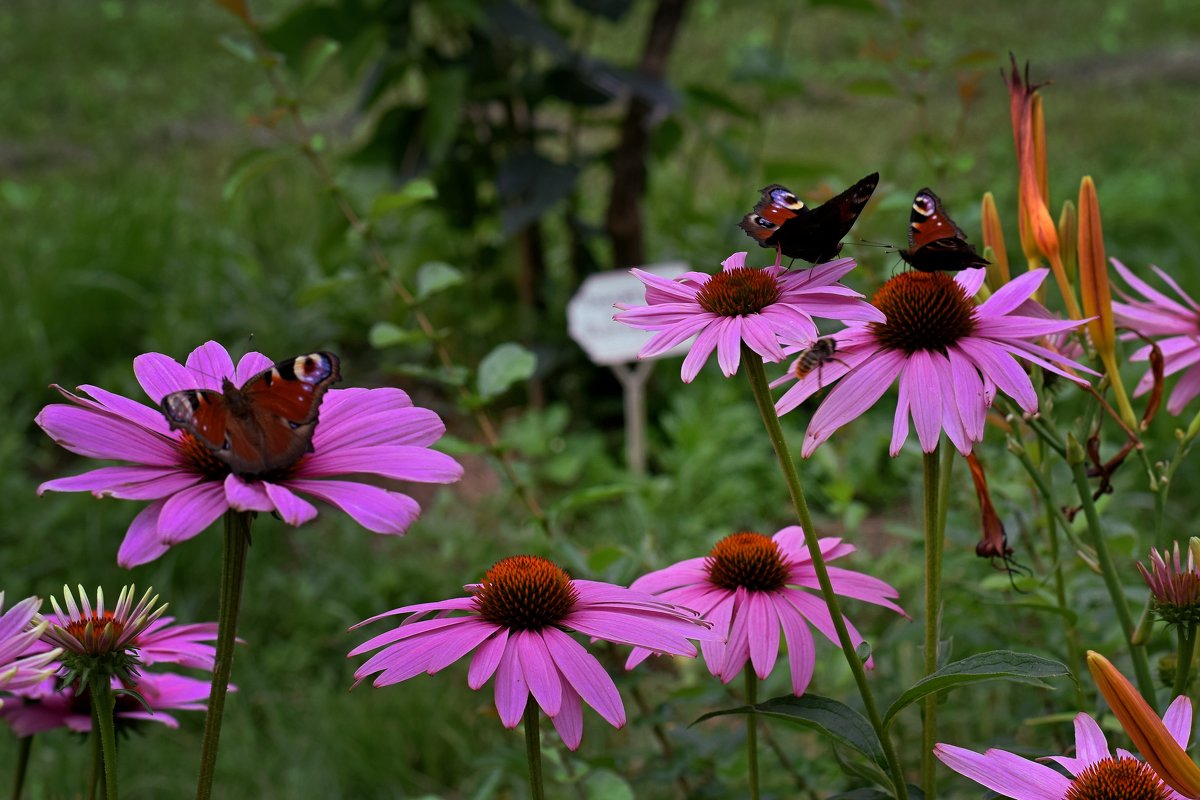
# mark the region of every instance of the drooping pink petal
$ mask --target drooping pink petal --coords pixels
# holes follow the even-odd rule
[[[239,511],[250,511],[269,512],[275,510],[274,505],[261,482],[248,482],[236,475],[230,473],[224,481],[224,489],[227,502],[230,508]]]
[[[878,400],[898,375],[905,361],[903,354],[896,351],[881,351],[851,371],[835,386],[815,413],[809,424],[802,450],[802,456],[807,457],[836,430],[862,414]]]
[[[167,551],[170,545],[162,540],[158,533],[158,523],[165,500],[157,500],[139,512],[130,525],[119,549],[117,560],[119,565],[127,569],[155,560]]]
[[[624,707],[615,685],[596,659],[571,637],[553,627],[548,627],[543,630],[543,638],[549,653],[563,676],[584,701],[594,708],[603,718],[615,727],[622,728],[626,722]]]
[[[1171,704],[1162,718],[1165,727],[1178,744],[1186,749],[1189,743],[1192,730],[1192,724],[1193,708],[1191,699],[1186,695],[1179,695]]]
[[[78,390],[85,392],[105,409],[151,431],[165,435],[171,435],[169,425],[161,409],[151,407],[92,385],[81,385]]]
[[[708,576],[706,565],[707,558],[699,557],[676,563],[666,568],[649,573],[638,578],[630,585],[630,589],[654,594],[687,584],[706,580]]]
[[[119,466],[117,467],[103,467],[78,475],[55,479],[45,482],[38,487],[38,495],[48,491],[88,491],[101,496],[108,494],[120,487],[132,484],[161,481],[170,487],[170,491],[165,491],[161,497],[199,481],[200,476],[189,473],[173,471],[167,468],[139,466]],[[176,478],[181,483],[177,485],[173,482]]]
[[[173,545],[194,537],[219,518],[229,507],[222,483],[206,482],[183,490],[167,499],[162,507],[158,521],[158,535],[161,541],[169,545]]]
[[[1037,410],[1037,397],[1029,377],[1016,361],[1004,353],[996,344],[968,338],[963,338],[956,344],[970,360],[983,372],[991,377],[1001,390],[1013,398],[1024,411],[1034,414]]]
[[[503,725],[507,728],[513,728],[520,722],[529,696],[529,690],[523,675],[519,657],[517,637],[511,635],[505,647],[495,674],[494,687],[495,703]]]
[[[298,526],[311,520],[317,516],[317,509],[311,504],[296,495],[284,486],[262,480],[261,484],[265,491],[267,496],[282,520],[289,525]]]
[[[529,689],[540,706],[548,716],[553,717],[560,712],[562,693],[559,671],[548,651],[541,631],[522,631],[516,633],[518,654],[521,661],[521,670]]]
[[[812,635],[803,618],[785,599],[772,592],[770,598],[783,631],[787,646],[792,685],[794,695],[799,696],[803,694],[811,681],[815,666],[815,646]]]
[[[582,703],[580,697],[567,680],[560,675],[560,683],[562,694],[559,713],[552,717],[553,725],[566,746],[573,751],[578,749],[582,734]]]
[[[780,635],[780,624],[770,595],[764,592],[748,592],[746,611],[751,663],[759,679],[764,680],[770,675],[778,656]]]
[[[492,637],[484,641],[475,652],[470,665],[468,675],[468,684],[471,689],[478,690],[490,679],[496,670],[506,649],[509,636],[508,630],[504,628],[498,628]]]
[[[977,313],[982,317],[1000,317],[1014,311],[1031,296],[1044,281],[1049,271],[1043,268],[1032,270],[1017,276],[1001,287],[979,306]]]
[[[419,516],[420,508],[416,501],[406,495],[357,482],[328,480],[307,480],[292,477],[282,484],[290,489],[311,495],[343,510],[364,527],[376,533],[389,534],[403,534]]]

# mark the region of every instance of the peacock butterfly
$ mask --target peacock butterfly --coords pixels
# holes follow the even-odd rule
[[[314,352],[279,362],[237,387],[227,378],[223,378],[221,392],[205,389],[189,389],[168,394],[162,400],[162,409],[171,428],[183,430],[209,449],[214,457],[239,476],[252,477],[285,470],[313,449],[312,440],[322,399],[330,385],[340,380],[338,356],[328,352]]]
[[[787,188],[777,184],[762,188],[762,197],[751,212],[739,223],[740,227],[763,247],[776,247],[783,256],[819,263],[833,259],[841,251],[841,240],[849,231],[874,192],[879,178],[878,173],[872,173],[818,207],[810,209]]]
[[[946,214],[939,197],[928,188],[923,188],[916,195],[913,202],[908,238],[910,248],[898,251],[901,258],[916,269],[923,272],[946,271],[957,272],[969,267],[984,267],[991,263],[976,252],[975,248],[966,241],[966,233]]]

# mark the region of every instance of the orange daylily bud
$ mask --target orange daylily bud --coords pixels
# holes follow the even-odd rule
[[[1048,187],[1048,176],[1044,110],[1042,96],[1035,91],[1030,100],[1030,133],[1032,137],[1033,154],[1040,193],[1044,201],[1048,202],[1050,195]]]
[[[1079,198],[1078,243],[1079,282],[1085,315],[1094,318],[1087,323],[1090,337],[1105,366],[1122,419],[1132,428],[1136,428],[1138,424],[1122,382],[1115,354],[1116,336],[1101,224],[1100,209],[1094,183],[1090,176],[1085,176],[1081,183]]]
[[[1171,735],[1159,717],[1130,683],[1105,657],[1093,651],[1087,653],[1088,667],[1098,688],[1139,752],[1167,785],[1187,798],[1200,798],[1200,769]]]
[[[991,253],[989,257],[990,263],[987,269],[987,285],[994,291],[1009,281],[1011,277],[1003,234],[1003,230],[992,192],[986,192],[982,201],[982,221],[983,241],[985,248],[990,248]]]
[[[1078,216],[1075,204],[1066,199],[1063,205],[1058,222],[1058,228],[1061,256],[1068,279],[1072,284],[1076,284],[1077,274],[1077,250],[1078,228]]]

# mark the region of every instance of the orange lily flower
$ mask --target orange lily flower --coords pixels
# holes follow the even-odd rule
[[[1127,679],[1103,656],[1089,650],[1087,657],[1089,669],[1097,686],[1139,752],[1168,786],[1188,798],[1200,798],[1200,769],[1174,739],[1159,717]]]

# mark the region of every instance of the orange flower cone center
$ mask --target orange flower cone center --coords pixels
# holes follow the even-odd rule
[[[710,580],[714,585],[730,590],[741,588],[757,591],[772,591],[781,589],[786,585],[790,569],[777,543],[767,536],[752,532],[738,532],[725,537],[716,543],[706,561]]]
[[[716,273],[706,282],[697,295],[697,301],[704,310],[722,316],[743,316],[759,312],[779,299],[780,289],[774,277],[764,269],[738,268]]]
[[[475,595],[476,610],[484,619],[512,630],[537,630],[561,621],[573,609],[578,597],[566,572],[552,562],[539,557],[522,555],[503,559],[488,570]]]
[[[95,614],[68,622],[64,627],[68,632],[79,640],[84,641],[86,637],[86,629],[89,623],[92,627],[94,637],[99,637],[109,624],[113,627],[113,639],[119,638],[125,627],[122,621],[115,619],[111,611],[106,611],[103,615]]]
[[[186,463],[199,473],[208,478],[223,480],[231,471],[228,465],[216,458],[210,449],[188,433],[184,433],[178,444],[179,449]]]
[[[1150,765],[1132,758],[1109,758],[1098,762],[1080,773],[1069,787],[1064,800],[1166,800],[1170,794]]]
[[[899,274],[883,284],[871,301],[887,318],[886,323],[870,323],[876,338],[885,348],[912,353],[923,350],[943,352],[959,340],[971,335],[975,328],[975,303],[948,273],[908,271]]]

